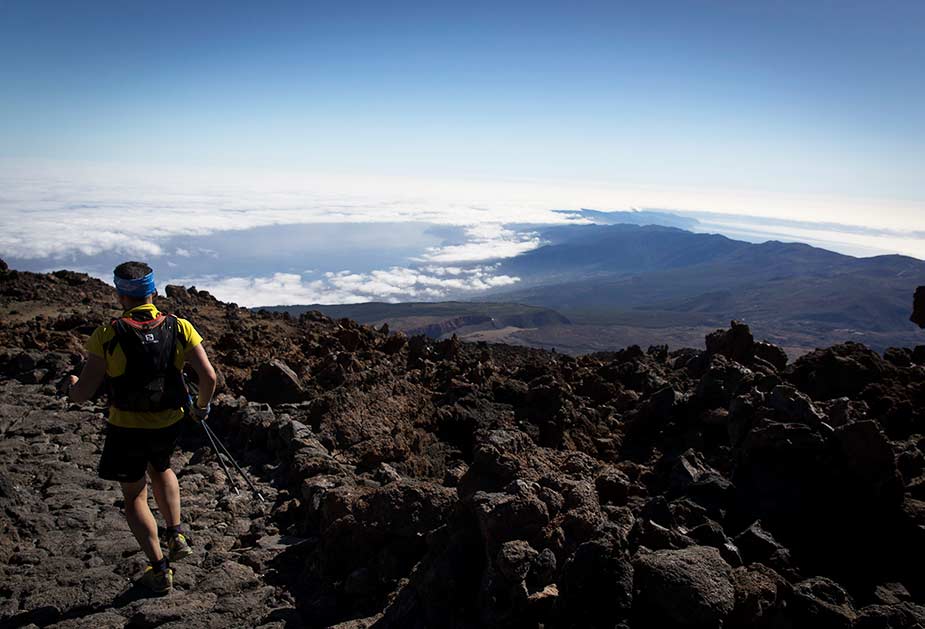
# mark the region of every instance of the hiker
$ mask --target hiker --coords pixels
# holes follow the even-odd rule
[[[189,363],[198,376],[199,388],[198,398],[189,408],[192,419],[199,421],[207,419],[216,382],[215,372],[202,346],[202,337],[187,320],[159,312],[152,301],[156,293],[153,271],[146,263],[130,261],[119,265],[114,269],[114,281],[123,312],[121,317],[94,330],[86,346],[88,357],[79,377],[69,377],[68,396],[74,403],[91,399],[105,378],[108,384],[110,406],[105,442],[98,469],[101,479],[119,481],[124,497],[125,513],[128,524],[149,562],[139,583],[158,593],[166,593],[173,587],[173,571],[169,564],[193,553],[182,530],[178,481],[169,464],[179,433],[188,395],[182,376],[183,365]],[[164,516],[168,537],[166,558],[161,549],[156,522],[148,505],[146,471],[159,511]]]

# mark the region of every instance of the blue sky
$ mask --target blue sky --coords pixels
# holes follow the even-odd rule
[[[800,240],[858,255],[898,252],[925,258],[925,3],[918,0],[563,2],[234,2],[0,1],[0,256],[37,265],[134,255],[162,256],[176,267],[189,265],[193,237],[202,251],[224,251],[221,232],[259,230],[266,243],[277,226],[351,222],[364,243],[371,224],[403,222],[456,228],[461,237],[438,243],[412,225],[407,248],[390,247],[379,268],[344,269],[380,285],[383,267],[402,283],[420,279],[425,288],[462,281],[455,267],[408,279],[413,263],[474,264],[487,254],[515,255],[538,244],[530,234],[509,230],[505,225],[562,221],[552,210],[656,208],[699,214],[706,228],[738,236]],[[288,290],[299,281],[291,265],[322,268],[309,257],[279,261],[283,282],[272,280],[272,259],[262,259],[263,286]],[[466,284],[479,287],[491,270],[477,265]],[[418,247],[403,266],[398,253]],[[153,229],[145,221],[154,211],[161,218]]]
[[[549,178],[913,199],[924,198],[923,157],[925,86],[924,4],[920,2],[593,2],[160,2],[156,3],[28,1],[0,2],[0,75],[6,96],[0,101],[0,152],[4,157],[267,168],[304,168],[381,174]]]

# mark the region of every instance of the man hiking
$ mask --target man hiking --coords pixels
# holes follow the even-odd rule
[[[189,363],[198,376],[199,396],[189,411],[194,420],[204,420],[208,415],[216,381],[215,372],[202,346],[202,338],[187,320],[159,312],[152,301],[156,293],[153,271],[147,264],[135,261],[122,263],[114,269],[114,281],[123,313],[120,317],[94,330],[86,346],[88,356],[79,377],[70,376],[69,399],[79,403],[91,398],[105,379],[108,385],[110,407],[105,442],[99,466],[99,477],[120,482],[128,525],[150,562],[139,583],[158,593],[167,593],[172,587],[174,574],[169,564],[193,553],[182,530],[178,480],[169,466],[189,397],[181,375],[184,364]],[[148,505],[146,471],[159,509],[164,518],[168,534],[166,558],[161,550],[156,521]]]

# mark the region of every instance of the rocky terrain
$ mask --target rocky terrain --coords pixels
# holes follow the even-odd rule
[[[297,317],[248,311],[191,288],[169,287],[158,306],[190,319],[202,333],[222,381],[211,424],[256,481],[267,502],[232,492],[201,433],[190,425],[175,460],[196,555],[177,566],[176,589],[166,597],[146,598],[133,584],[145,562],[124,523],[117,486],[95,478],[106,399],[78,406],[54,396],[54,383],[80,365],[86,335],[115,312],[112,287],[67,270],[43,275],[0,269],[0,626],[109,627],[393,627],[824,628],[893,629],[925,625],[925,346],[876,352],[848,343],[809,353],[790,365],[782,349],[754,339],[746,325],[735,323],[706,337],[706,350],[669,350],[658,346],[576,357],[523,348],[411,337],[310,312]]]

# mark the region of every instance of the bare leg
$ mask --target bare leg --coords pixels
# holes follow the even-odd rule
[[[173,471],[169,468],[163,472],[158,472],[148,465],[148,473],[151,479],[154,497],[159,509],[165,520],[165,524],[169,527],[179,525],[181,520],[180,501],[180,496],[177,478]]]
[[[126,519],[131,530],[142,550],[151,562],[160,561],[163,557],[158,538],[156,522],[147,502],[146,478],[142,477],[139,481],[128,483],[120,483],[124,495]]]

